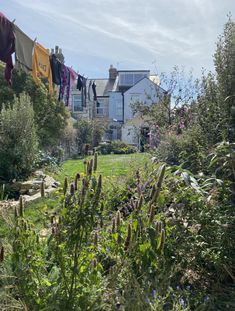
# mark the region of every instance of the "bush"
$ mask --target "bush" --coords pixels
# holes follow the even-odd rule
[[[205,145],[203,141],[203,137],[199,129],[197,127],[190,129],[186,130],[183,134],[177,135],[169,132],[161,142],[156,150],[156,155],[159,161],[164,161],[171,165],[181,165],[182,167],[191,171],[195,174],[204,169],[206,158],[206,149]]]
[[[22,93],[19,98],[15,97],[9,108],[3,108],[0,114],[0,179],[7,181],[17,178],[23,178],[30,174],[33,167],[37,151],[38,142],[34,124],[34,113],[30,98],[26,94]]]
[[[137,148],[133,146],[120,141],[113,141],[109,143],[102,143],[98,146],[97,151],[102,154],[112,154],[110,153],[119,154],[129,154],[137,152]]]

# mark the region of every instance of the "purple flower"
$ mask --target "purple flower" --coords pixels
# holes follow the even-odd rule
[[[156,290],[154,288],[152,291],[152,295],[155,300],[156,298]]]

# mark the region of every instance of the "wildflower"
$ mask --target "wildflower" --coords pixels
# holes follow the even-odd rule
[[[22,217],[24,216],[24,203],[23,196],[20,196],[19,205],[19,216]]]
[[[64,182],[64,188],[63,186],[64,196],[66,194],[68,187],[68,177],[65,177]]]
[[[101,189],[102,185],[102,177],[103,176],[99,175],[98,182],[98,188]]]
[[[154,219],[155,214],[155,210],[153,205],[151,205],[150,210],[149,218],[149,222],[152,223]]]
[[[98,243],[98,234],[99,233],[95,232],[94,239],[94,247],[97,247]]]
[[[116,224],[118,230],[121,224],[121,215],[119,210],[116,215]]]
[[[42,198],[45,197],[45,184],[43,180],[41,183],[40,190],[41,196]]]
[[[131,238],[132,228],[131,230],[131,225],[129,222],[128,226],[128,230],[127,235],[125,242],[125,250],[128,250],[130,244]]]
[[[112,220],[112,233],[116,232],[115,231],[115,226],[116,222],[114,217]]]
[[[2,245],[0,252],[0,262],[3,262],[4,258],[4,248]]]
[[[97,151],[96,153],[95,151],[94,157],[94,161],[93,170],[96,171],[97,169],[98,155]]]
[[[75,191],[75,188],[73,183],[71,183],[70,186],[70,194],[73,195],[74,195]]]
[[[80,175],[78,172],[75,177],[74,185],[75,189],[76,192],[78,189],[78,182],[80,179]]]

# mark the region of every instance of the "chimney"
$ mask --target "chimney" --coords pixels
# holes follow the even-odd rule
[[[110,65],[109,72],[109,79],[111,80],[115,80],[117,76],[117,69],[112,66],[114,65]]]

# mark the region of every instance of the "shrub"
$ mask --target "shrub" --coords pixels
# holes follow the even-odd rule
[[[113,141],[109,143],[106,143],[108,142],[102,143],[98,146],[97,151],[102,154],[112,154],[110,153],[119,154],[129,154],[137,152],[137,148],[135,146],[129,145],[123,142],[119,141]]]
[[[183,168],[191,170],[194,173],[196,173],[203,169],[205,164],[206,158],[205,154],[206,148],[203,141],[203,137],[199,129],[196,127],[187,130],[180,135],[177,135],[173,133],[167,133],[164,138],[160,143],[158,147],[155,152],[158,160],[163,161],[171,165],[181,165]]]
[[[0,179],[6,180],[6,181],[17,178],[22,178],[30,174],[33,167],[37,151],[38,143],[34,123],[34,114],[32,105],[29,98],[26,94],[22,93],[19,98],[15,97],[9,108],[3,108],[0,114],[0,173]]]
[[[179,155],[180,151],[179,136],[176,135],[176,134],[170,133],[172,134],[167,134],[164,138],[160,143],[155,152],[155,154],[159,161],[163,161],[171,165],[178,165],[179,163]]]

